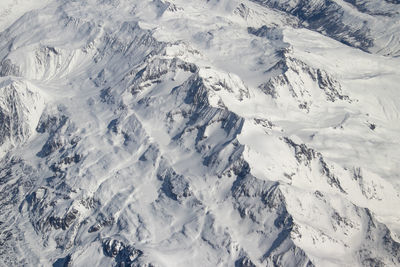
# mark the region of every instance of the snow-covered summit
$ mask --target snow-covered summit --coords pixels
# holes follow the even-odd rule
[[[8,0],[0,8],[0,185],[0,263],[5,266],[259,266],[398,266],[400,262],[400,177],[397,169],[400,161],[400,112],[399,3],[395,1],[298,1],[158,0],[146,1],[124,0],[46,1]]]

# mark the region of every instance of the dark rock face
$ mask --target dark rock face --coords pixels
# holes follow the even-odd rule
[[[373,52],[377,51],[383,48],[379,43],[379,48],[374,48],[377,44],[375,40],[378,34],[374,33],[374,24],[379,18],[364,20],[363,16],[356,15],[346,10],[347,9],[335,1],[331,0],[324,0],[310,1],[304,0],[296,1],[292,0],[288,1],[266,0],[253,0],[253,1],[269,7],[283,11],[298,18],[302,26],[319,32],[350,46],[366,51]],[[358,11],[365,12],[370,15],[381,16],[391,16],[390,8],[384,5],[368,5],[367,1],[358,1],[350,0],[346,2],[350,2]],[[394,49],[388,55],[398,55],[400,51]],[[397,0],[385,2],[389,4],[399,4]],[[351,18],[352,22],[348,23],[348,18]],[[391,37],[389,35],[386,40],[389,41]]]
[[[369,29],[366,27],[356,28],[360,26],[355,24],[352,28],[350,25],[346,25],[343,21],[344,11],[337,3],[331,0],[320,0],[311,2],[309,1],[297,1],[281,2],[274,0],[269,0],[265,1],[254,1],[261,4],[287,12],[299,18],[305,27],[322,32],[322,29],[328,35],[344,43],[366,50],[373,46],[373,41],[370,37]],[[350,40],[357,40],[357,43],[353,41]]]
[[[400,4],[400,0],[385,0],[381,2],[377,2],[369,0],[344,0],[348,3],[354,6],[358,11],[374,16],[385,16],[389,17],[399,15],[399,12],[394,9],[391,5]]]
[[[247,257],[243,257],[239,259],[235,262],[235,267],[256,267],[256,265]]]
[[[258,227],[260,231],[273,240],[272,244],[264,253],[260,260],[268,266],[314,266],[304,251],[296,246],[290,238],[296,231],[296,225],[293,221],[292,217],[286,209],[286,199],[279,187],[279,183],[275,183],[262,181],[250,175],[246,175],[245,177],[239,178],[234,182],[232,189],[232,195],[235,201],[235,207],[243,219],[248,218]],[[253,266],[251,261],[245,257],[235,262],[236,266]],[[273,228],[267,227],[267,220],[272,222]],[[296,258],[295,262],[292,260]]]
[[[228,30],[233,25],[238,26],[240,38],[251,38],[251,45],[271,43],[280,47],[270,52],[273,60],[267,64],[257,61],[257,85],[247,86],[242,78],[224,69],[225,60],[219,67],[209,67],[206,56],[180,41],[176,43],[159,43],[152,35],[158,30],[144,30],[136,20],[114,22],[102,17],[97,20],[93,17],[83,18],[78,16],[122,5],[120,0],[64,1],[60,7],[47,10],[51,26],[69,36],[62,40],[69,46],[70,36],[78,36],[77,48],[82,69],[74,70],[61,77],[69,94],[48,104],[39,121],[32,143],[33,152],[25,158],[11,153],[0,161],[0,258],[9,266],[27,266],[49,258],[54,266],[72,266],[75,260],[87,260],[85,253],[116,266],[153,267],[151,261],[168,252],[167,258],[187,257],[184,262],[193,262],[190,252],[207,266],[230,265],[238,267],[271,266],[309,267],[318,262],[318,248],[310,249],[301,237],[309,238],[322,247],[326,244],[324,238],[336,241],[356,263],[372,266],[398,262],[400,248],[385,225],[378,223],[367,209],[355,209],[344,189],[348,188],[336,166],[311,146],[286,138],[285,124],[292,121],[274,112],[274,105],[265,109],[264,102],[252,102],[255,95],[272,102],[281,100],[295,102],[293,112],[303,119],[312,114],[303,113],[314,107],[310,99],[318,95],[317,106],[350,105],[352,100],[342,92],[342,86],[336,78],[322,69],[315,68],[291,56],[280,26],[261,26],[266,18],[236,25],[224,15],[218,18],[223,26],[215,32]],[[342,20],[346,15],[338,1],[267,1],[256,1],[296,16],[304,26],[369,51],[373,48],[370,29],[366,26],[357,32],[358,25],[348,25]],[[0,137],[22,141],[29,136],[29,129],[16,126],[26,117],[19,105],[13,103],[19,96],[5,94],[5,105],[0,105]],[[67,55],[64,50],[41,44],[34,54],[45,70],[51,59]],[[185,10],[163,0],[148,1],[160,14],[171,11],[178,20]],[[262,139],[265,132],[271,142],[271,148],[257,150],[257,142],[248,142],[244,130],[261,130],[253,136]],[[19,67],[6,58],[0,65],[0,75],[23,75]],[[20,253],[27,245],[25,232],[31,236],[37,235],[34,245],[44,246],[46,252]],[[348,248],[346,236],[358,227],[364,231],[359,235],[365,243]],[[233,12],[246,19],[256,13],[242,3]],[[372,11],[366,1],[348,1],[365,13]],[[277,170],[260,175],[254,164],[264,164],[267,169],[278,166]],[[308,188],[307,181],[321,178],[323,189]],[[324,223],[307,223],[307,217],[317,215],[324,217]],[[284,149],[278,160],[285,164],[275,163],[274,145]],[[128,6],[129,19],[135,16],[138,6]],[[334,197],[343,209],[338,211],[329,203]],[[364,178],[359,169],[351,179],[361,182]],[[317,199],[326,204],[308,209]],[[375,129],[371,123],[363,126],[371,133]],[[218,37],[211,31],[199,36]],[[39,22],[31,30],[43,31]],[[262,160],[254,159],[250,152],[256,152]],[[107,8],[93,9],[92,2]],[[199,64],[184,61],[202,58]],[[354,208],[359,217],[349,217]],[[34,13],[26,15],[40,21]],[[86,112],[83,118],[74,112]],[[248,47],[238,47],[244,50],[254,52]],[[206,1],[219,4],[228,1]],[[265,82],[258,88],[258,79]],[[260,89],[271,97],[259,94]],[[22,20],[24,29],[30,25]],[[328,234],[318,231],[325,227]],[[22,255],[30,255],[25,259],[18,259]],[[287,15],[287,20],[298,21]],[[53,85],[59,82],[45,80]],[[300,76],[297,84],[292,81]]]
[[[270,40],[278,40],[283,41],[283,33],[282,29],[276,28],[267,27],[265,24],[263,27],[257,28],[249,27],[248,29],[248,33],[256,36],[266,38]]]
[[[73,209],[72,210],[65,214],[65,216],[61,218],[60,217],[50,216],[48,219],[50,225],[56,229],[60,229],[60,228],[64,230],[68,229],[74,222],[77,218],[79,214],[79,213],[77,210]]]
[[[396,266],[400,264],[400,243],[396,242],[391,236],[389,229],[383,224],[379,222],[374,218],[369,209],[364,209],[358,208],[360,214],[365,220],[366,224],[365,233],[364,233],[366,238],[360,249],[357,253],[361,263],[365,266],[387,266],[387,262]],[[382,244],[375,250],[371,250],[367,245],[378,240],[383,240]]]
[[[344,101],[350,103],[354,102],[349,97],[343,93],[342,86],[337,80],[324,70],[310,67],[302,61],[291,57],[287,52],[283,52],[282,59],[277,62],[274,66],[267,70],[267,73],[275,73],[277,70],[279,74],[272,77],[266,82],[260,85],[259,87],[265,94],[269,95],[278,102],[288,103],[291,99],[283,99],[282,95],[289,94],[297,104],[299,108],[309,112],[313,105],[313,97],[322,92],[327,102]],[[301,85],[310,80],[320,91],[316,91],[311,88]],[[298,80],[293,80],[294,73]]]
[[[13,64],[10,59],[4,59],[0,64],[0,77],[11,76],[18,76],[20,75],[20,71],[18,66]]]
[[[178,174],[174,171],[170,169],[167,169],[158,174],[158,178],[163,181],[162,188],[161,188],[163,193],[170,198],[177,201],[181,201],[188,197],[192,195],[188,182],[184,176]]]
[[[109,239],[105,239],[102,241],[103,247],[103,251],[106,256],[114,258],[117,263],[117,266],[132,266],[139,258],[143,253],[142,251],[137,249],[130,245],[127,245],[123,242],[114,239],[108,238]]]
[[[39,133],[51,133],[55,132],[64,126],[67,122],[68,121],[68,117],[64,115],[58,116],[44,113],[41,117],[37,127],[36,130]]]
[[[53,263],[53,267],[72,267],[72,262],[71,255],[67,255],[67,256],[63,258],[59,258],[56,262]]]
[[[322,155],[322,154],[317,152],[313,149],[308,147],[304,144],[297,144],[287,137],[283,140],[294,149],[296,160],[301,164],[305,164],[303,165],[311,167],[311,162],[315,160],[319,163],[320,171],[327,179],[328,184],[335,187],[341,191],[339,192],[346,193],[346,192],[341,185],[339,180],[331,170]]]
[[[113,225],[115,221],[114,217],[110,216],[107,216],[102,213],[99,213],[98,217],[97,215],[96,223],[91,226],[88,230],[89,233],[97,232],[98,231],[104,227],[111,226]]]
[[[75,126],[71,122],[66,114],[67,112],[64,106],[59,106],[53,110],[46,110],[42,115],[36,128],[36,132],[43,134],[48,134],[48,138],[46,142],[41,149],[37,154],[38,157],[44,158],[49,156],[56,151],[63,152],[70,150],[77,146],[78,142],[80,141],[80,137],[74,134]],[[76,154],[72,156],[64,154],[61,160],[56,164],[69,164],[73,162],[77,163],[81,160],[81,156]]]

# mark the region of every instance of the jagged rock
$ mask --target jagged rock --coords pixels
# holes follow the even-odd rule
[[[99,231],[101,228],[113,225],[115,221],[114,217],[108,217],[106,216],[102,213],[100,213],[97,217],[96,221],[97,221],[96,223],[91,226],[88,230],[89,233],[91,233]]]
[[[10,0],[6,11],[0,6],[0,74],[0,121],[1,145],[0,164],[0,262],[8,266],[52,265],[101,266],[252,266],[399,265],[396,203],[400,202],[395,171],[398,147],[397,133],[399,72],[398,67],[398,8],[394,1],[361,0],[267,1],[175,1],[153,0],[46,1]],[[26,13],[12,24],[7,23],[32,7],[36,9]],[[368,54],[351,46],[386,56]],[[329,36],[348,44],[344,45],[333,40]]]
[[[114,239],[105,239],[102,241],[104,254],[109,257],[113,257],[119,266],[131,266],[143,253],[142,251],[137,249],[130,245],[126,245],[122,242]]]
[[[341,193],[346,193],[346,192],[341,185],[339,180],[332,171],[324,159],[321,153],[317,153],[314,149],[308,147],[304,144],[297,144],[290,139],[285,136],[284,141],[295,150],[295,155],[298,162],[310,167],[313,160],[318,160],[320,167],[320,172],[327,177],[327,181],[329,185],[334,186],[339,189]]]
[[[186,198],[190,197],[192,194],[189,184],[185,177],[181,175],[176,174],[173,170],[168,169],[158,175],[158,178],[162,180],[163,182],[162,189],[163,193],[174,200],[178,201],[182,201]]]
[[[247,257],[242,257],[242,258],[237,260],[235,263],[235,267],[256,267],[256,265]]]
[[[351,103],[352,101],[348,96],[343,94],[341,84],[324,70],[313,68],[300,60],[293,58],[285,52],[282,59],[266,72],[273,73],[277,71],[282,71],[282,73],[272,77],[265,83],[260,85],[259,87],[265,94],[269,95],[278,102],[285,101],[285,105],[291,102],[286,97],[288,94],[296,102],[298,107],[309,112],[312,107],[313,101],[322,93],[324,94],[326,101],[334,102],[338,100]],[[258,30],[252,30],[256,33],[263,34],[266,30],[262,28]],[[313,87],[309,86],[313,83]],[[283,101],[281,97],[285,97]]]
[[[33,133],[32,125],[37,123],[36,119],[37,113],[40,113],[43,107],[44,102],[40,95],[40,94],[29,88],[28,84],[18,81],[14,81],[11,79],[2,79],[0,82],[0,130],[0,146],[5,145],[8,149],[26,140]]]
[[[383,4],[372,5],[374,11],[370,12],[367,8],[362,8],[362,1],[346,1],[356,5],[360,12],[351,12],[346,5],[330,0],[319,0],[310,2],[305,0],[280,2],[276,0],[261,1],[259,0],[252,0],[263,5],[278,9],[293,15],[300,19],[302,26],[319,32],[351,46],[362,49],[366,51],[382,53],[384,51],[389,55],[398,55],[399,51],[397,46],[391,43],[391,39],[398,38],[396,32],[396,26],[391,29],[390,34],[384,35],[385,42],[376,42],[376,36],[379,32],[379,27],[375,24],[380,24],[379,16],[387,16],[390,11],[381,13],[378,9],[387,10],[391,9]],[[365,20],[365,14],[361,13],[367,11],[370,16]],[[353,20],[353,23],[348,22]]]
[[[75,209],[72,209],[72,210],[66,213],[64,217],[60,218],[61,217],[51,216],[48,218],[49,224],[55,228],[56,229],[60,229],[65,230],[69,228],[72,225],[79,215],[79,211]]]
[[[305,144],[301,144],[299,145],[294,142],[290,139],[286,137],[284,138],[285,142],[290,146],[294,148],[295,152],[295,156],[297,160],[299,163],[303,163],[308,166],[310,165],[310,162],[318,156],[320,156],[312,148],[308,148]]]
[[[249,15],[249,11],[250,13],[249,9],[244,3],[240,3],[238,7],[236,8],[234,12],[246,20]]]
[[[100,98],[102,102],[109,104],[115,104],[115,99],[113,95],[111,93],[111,89],[112,88],[108,87],[103,89],[100,91]]]
[[[0,77],[9,76],[19,76],[19,68],[18,66],[13,64],[10,59],[6,59],[2,61],[0,65]]]
[[[257,29],[252,27],[249,27],[248,30],[249,33],[259,37],[263,37],[272,40],[278,40],[283,41],[283,33],[281,29],[275,28],[270,28],[265,25],[261,26],[263,27]]]

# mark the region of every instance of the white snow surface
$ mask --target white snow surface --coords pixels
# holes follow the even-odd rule
[[[141,0],[48,0],[44,1],[3,0],[0,9],[0,266],[337,266],[400,266],[400,260],[400,58],[396,24],[390,23],[400,12],[400,5],[395,1],[342,1],[330,0],[345,9],[343,21],[372,25],[368,38],[376,42],[368,52],[338,41],[323,30],[302,27],[299,18],[272,6],[271,1],[217,0]],[[294,8],[296,3],[286,0],[287,8]],[[309,5],[319,5],[321,1],[310,1]]]

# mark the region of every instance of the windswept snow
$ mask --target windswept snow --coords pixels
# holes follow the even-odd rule
[[[382,266],[400,265],[400,177],[398,171],[400,144],[400,67],[398,36],[400,5],[387,1],[267,1],[99,0],[71,1],[67,0],[23,1],[4,1],[0,9],[0,203],[0,263],[5,266],[176,266]],[[336,19],[336,28],[328,26]]]

